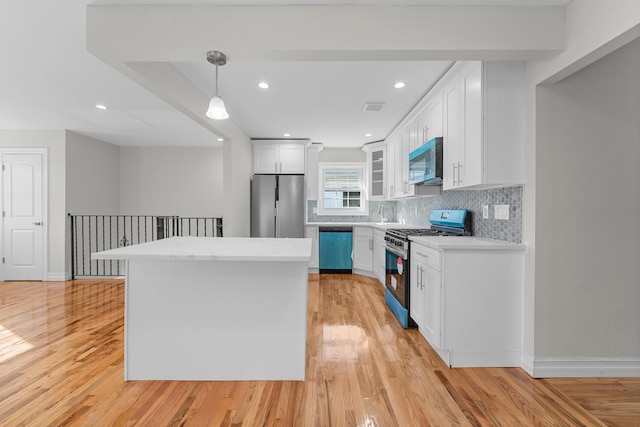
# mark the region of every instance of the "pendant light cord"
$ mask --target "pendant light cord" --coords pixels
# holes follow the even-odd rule
[[[219,97],[218,92],[218,65],[216,64],[215,68],[216,72],[215,87],[215,91],[216,97]]]

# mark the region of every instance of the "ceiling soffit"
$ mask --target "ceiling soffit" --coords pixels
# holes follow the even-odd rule
[[[230,121],[218,122],[207,119],[201,110],[209,100],[178,72],[169,71],[170,62],[205,62],[208,50],[223,51],[231,61],[392,61],[485,59],[490,60],[528,60],[550,58],[564,48],[564,7],[522,7],[344,6],[87,6],[87,50],[100,58],[216,134],[228,139],[243,131]]]

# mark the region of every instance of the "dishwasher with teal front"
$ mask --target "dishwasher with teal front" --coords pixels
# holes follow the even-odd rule
[[[336,227],[319,227],[319,273],[352,273],[352,227]]]

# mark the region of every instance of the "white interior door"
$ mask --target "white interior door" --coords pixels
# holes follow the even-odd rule
[[[6,153],[2,154],[3,176],[3,207],[3,254],[4,280],[44,280],[44,211],[45,207],[43,201],[43,167],[45,157],[43,153]]]

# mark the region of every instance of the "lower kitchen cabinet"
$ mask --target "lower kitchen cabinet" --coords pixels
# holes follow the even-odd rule
[[[378,279],[382,286],[385,286],[386,274],[386,246],[384,238],[385,232],[381,230],[373,229],[373,272],[374,276]]]
[[[524,252],[521,247],[517,249],[451,249],[439,250],[412,242],[411,247],[411,283],[410,312],[421,333],[450,367],[512,367],[521,365],[522,337],[522,289]]]
[[[312,239],[312,246],[311,259],[309,262],[309,269],[314,270],[310,272],[316,272],[319,268],[319,248],[318,244],[319,238],[319,226],[307,226],[305,230],[305,237]]]
[[[373,271],[373,230],[369,227],[354,227],[353,232],[353,269],[358,270],[357,273],[368,273],[369,276]]]
[[[430,343],[435,346],[440,346],[440,318],[441,314],[440,299],[442,282],[440,269],[441,261],[440,253],[436,250],[412,244],[410,256],[410,281],[410,311],[412,319],[418,325],[421,332]]]

